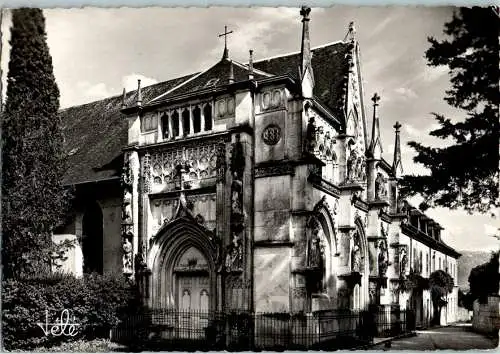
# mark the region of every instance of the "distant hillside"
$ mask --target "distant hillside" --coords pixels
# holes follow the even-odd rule
[[[459,251],[462,255],[458,260],[458,267],[457,271],[458,279],[458,285],[460,289],[469,289],[468,279],[471,269],[481,264],[485,263],[489,261],[491,257],[491,252],[487,251]]]

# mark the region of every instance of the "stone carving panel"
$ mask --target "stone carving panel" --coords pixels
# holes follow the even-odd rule
[[[336,130],[325,120],[310,108],[307,102],[304,108],[308,119],[308,124],[306,130],[306,151],[311,154],[313,154],[321,160],[325,162],[329,162],[336,161],[335,146],[336,142],[335,138],[337,134]]]
[[[223,174],[222,170],[225,166],[225,150],[221,147],[222,143],[213,143],[207,145],[186,147],[162,151],[151,154],[147,153],[143,158],[143,170],[144,190],[147,192],[174,190],[179,183],[183,183],[183,189],[196,188],[198,184],[204,180],[217,177]],[[182,176],[178,175],[181,171]]]
[[[203,194],[201,195],[190,195],[186,196],[187,204],[198,222],[209,230],[213,230],[216,225],[216,194]],[[175,215],[179,202],[177,198],[159,198],[151,201],[150,207],[153,218],[153,233],[156,233],[163,224],[170,222]]]

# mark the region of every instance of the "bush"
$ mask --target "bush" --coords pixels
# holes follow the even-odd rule
[[[137,305],[137,297],[134,288],[128,284],[122,275],[114,275],[110,274],[102,275],[93,274],[78,278],[68,275],[56,274],[39,278],[27,278],[3,281],[3,290],[2,316],[3,324],[3,345],[6,350],[19,349],[29,349],[42,346],[47,347],[70,341],[108,337],[110,329],[118,323],[121,316]],[[50,323],[54,323],[64,309],[69,310],[71,317],[70,322],[79,323],[77,336],[46,336],[37,323],[45,323],[47,310]]]

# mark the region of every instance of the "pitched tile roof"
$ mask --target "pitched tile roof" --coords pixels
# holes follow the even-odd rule
[[[83,105],[68,108],[61,111],[65,136],[65,148],[69,155],[68,168],[64,181],[68,184],[102,180],[120,176],[122,163],[122,149],[127,143],[127,123],[121,114],[122,97],[120,95]],[[344,90],[348,66],[346,56],[349,50],[349,45],[340,41],[312,49],[313,55],[312,59],[315,81],[314,95],[343,122],[343,110]],[[170,97],[191,93],[204,88],[212,80],[211,85],[224,85],[228,83],[230,61],[222,60],[206,71],[155,84],[142,89],[143,103],[158,102]],[[300,61],[300,52],[254,62],[254,78],[258,79],[273,75],[290,75],[297,78]],[[233,70],[235,82],[247,80],[248,73],[245,65],[233,61]],[[137,92],[128,92],[126,99],[127,106],[131,106],[135,102]]]
[[[185,94],[192,93],[205,88],[221,86],[229,83],[231,61],[227,60],[221,60],[206,71],[199,74],[183,84],[176,88],[159,96],[148,103],[156,103],[169,98]],[[233,74],[234,82],[244,81],[248,80],[248,70],[246,66],[236,62],[232,62],[233,70]],[[254,72],[254,78],[257,79],[267,77],[262,73]]]
[[[119,95],[98,101],[78,106],[71,107],[60,111],[65,139],[65,150],[68,154],[68,169],[64,178],[64,183],[71,184],[101,180],[120,176],[122,163],[121,151],[127,144],[128,127],[126,120],[120,112],[123,97]],[[148,100],[188,79],[193,75],[186,76],[142,88],[143,100]],[[126,103],[130,104],[136,100],[136,90],[127,94]]]

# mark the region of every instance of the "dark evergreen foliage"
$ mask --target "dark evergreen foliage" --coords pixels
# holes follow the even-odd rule
[[[418,152],[414,160],[431,170],[431,176],[405,176],[403,193],[410,195],[420,193],[425,199],[421,206],[423,210],[431,206],[441,206],[453,209],[461,207],[470,212],[487,212],[498,205],[498,140],[499,117],[498,106],[500,101],[498,56],[499,50],[499,22],[498,9],[491,7],[459,8],[443,31],[449,38],[441,41],[429,37],[431,46],[425,53],[429,66],[448,66],[451,77],[451,89],[446,92],[445,101],[454,107],[465,111],[467,118],[461,121],[449,119],[438,113],[433,113],[440,127],[429,134],[452,142],[443,148],[433,148],[414,141],[408,144]]]
[[[45,22],[41,9],[22,9],[12,10],[11,49],[7,82],[7,97],[5,109],[2,115],[3,144],[2,157],[2,213],[2,260],[4,277],[21,276],[44,272],[49,270],[53,253],[55,249],[51,239],[51,233],[62,221],[68,206],[68,191],[63,188],[62,179],[65,168],[65,157],[63,151],[63,137],[58,113],[59,105],[59,92],[53,73],[52,61],[46,41]]]
[[[486,303],[488,295],[494,295],[499,293],[499,283],[500,279],[499,266],[499,257],[500,251],[492,254],[490,261],[473,268],[470,273],[468,280],[470,285],[470,293],[473,301],[477,299],[482,303]]]

